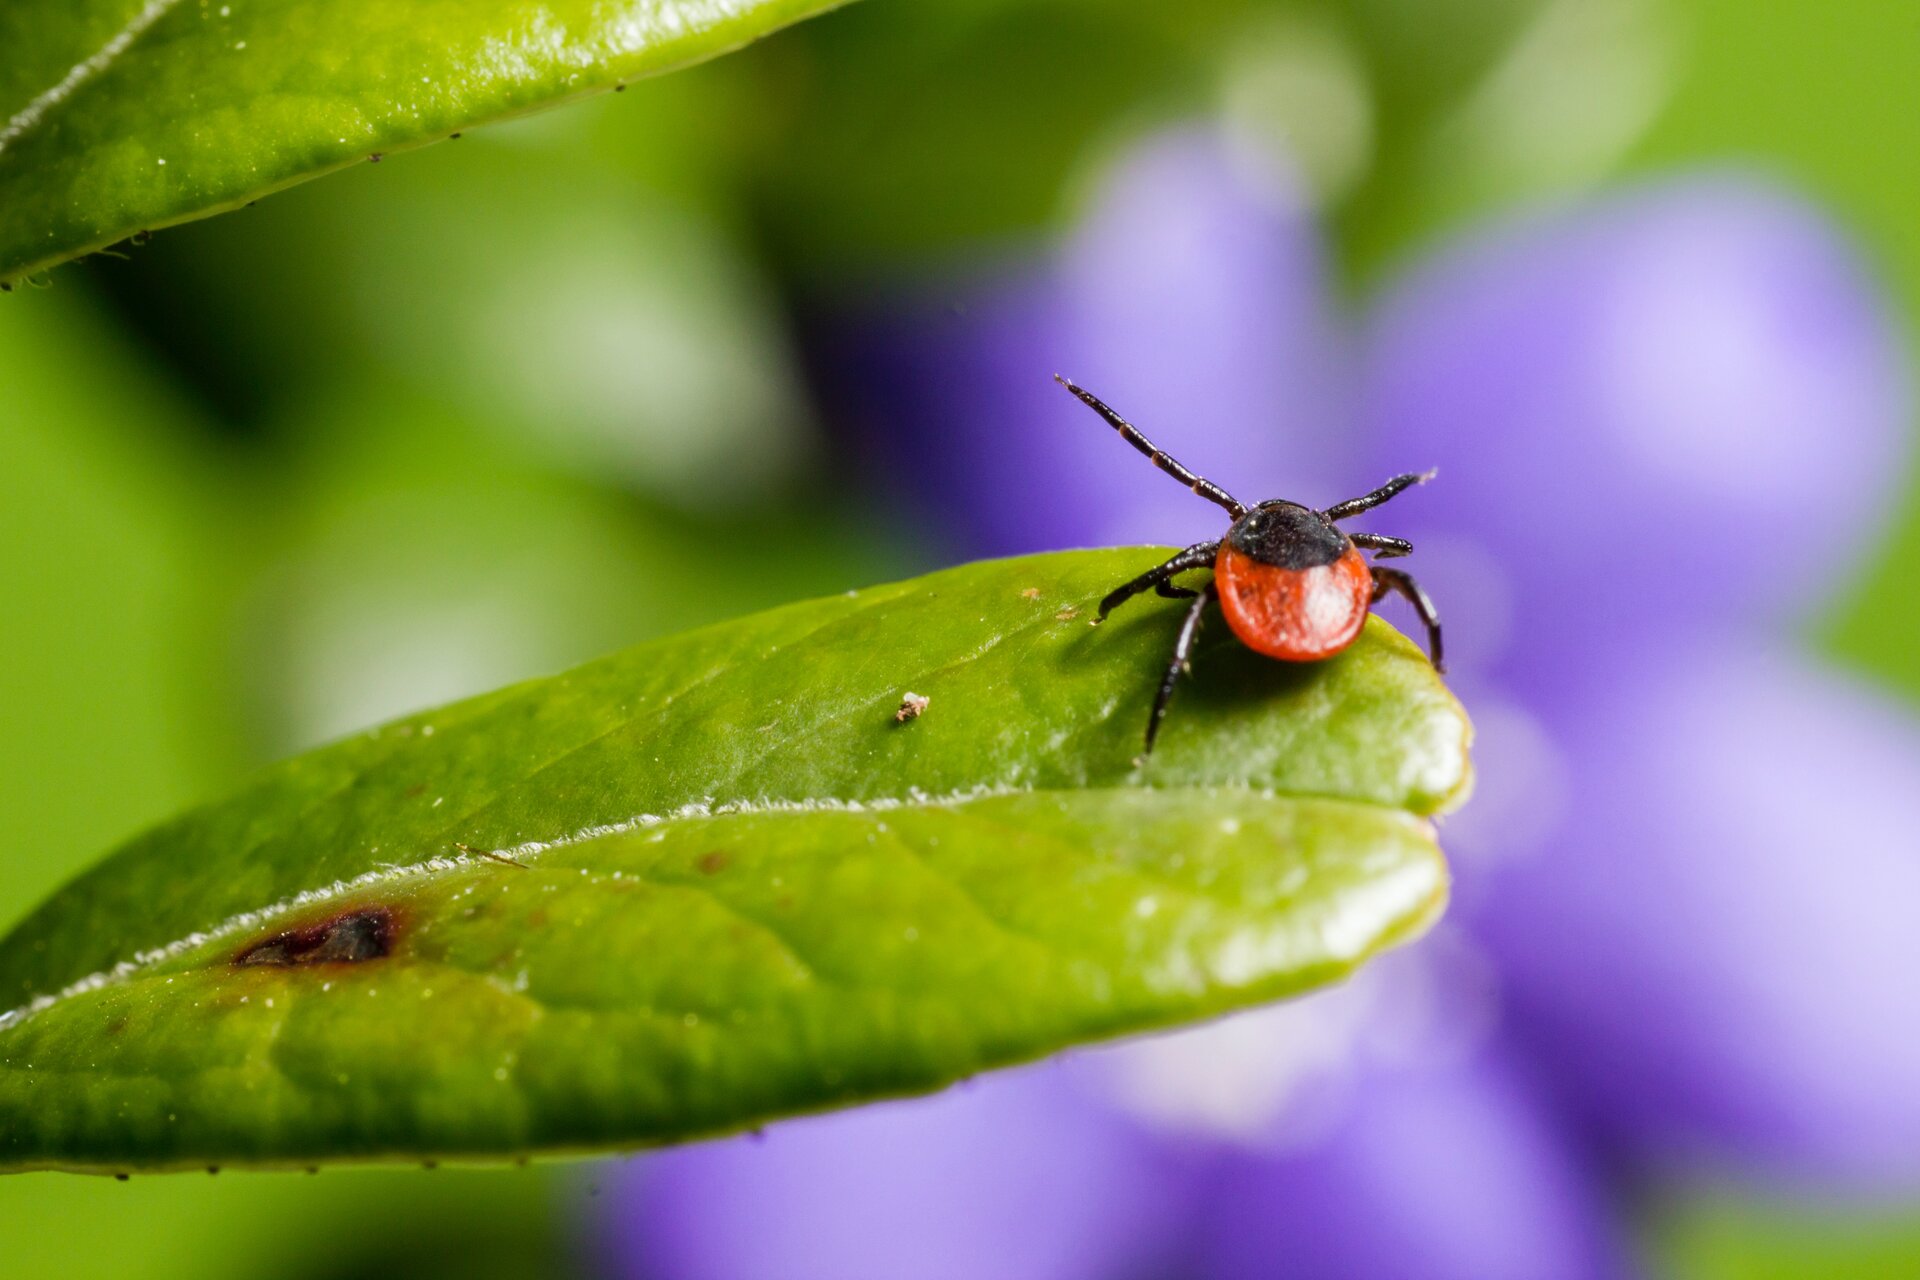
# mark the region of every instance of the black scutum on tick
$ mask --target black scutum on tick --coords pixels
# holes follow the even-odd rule
[[[1302,570],[1329,565],[1339,560],[1351,546],[1346,536],[1321,513],[1292,502],[1274,500],[1260,504],[1234,523],[1226,538],[1234,549],[1262,563],[1289,570]]]
[[[251,944],[234,957],[234,965],[286,967],[362,962],[383,957],[391,952],[397,928],[393,913],[384,907],[370,907],[354,910],[308,926],[279,933]]]

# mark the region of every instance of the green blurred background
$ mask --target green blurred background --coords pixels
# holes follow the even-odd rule
[[[660,633],[916,568],[928,553],[837,476],[795,352],[796,300],[818,286],[1043,234],[1072,216],[1090,174],[1124,140],[1168,119],[1220,114],[1251,143],[1291,148],[1319,191],[1354,293],[1449,228],[1511,203],[1707,160],[1758,165],[1815,194],[1856,237],[1911,317],[1920,309],[1920,15],[1909,0],[1360,0],[1312,5],[1226,0],[1128,7],[1077,0],[868,0],[717,63],[306,186],[234,215],[164,233],[126,259],[96,258],[0,304],[0,815],[0,921],[9,922],[119,836],[228,785],[251,766],[398,711],[545,671]],[[525,1275],[568,1272],[593,1166],[104,1180],[38,1174],[0,1180],[0,1255],[7,1275],[148,1277]],[[1920,1222],[1894,1209],[1820,1214],[1691,1190],[1647,1206],[1648,1238],[1674,1276],[1876,1276],[1920,1273]],[[1816,642],[1910,698],[1920,694],[1920,605],[1908,565],[1920,551],[1920,504],[1910,504],[1899,533]]]

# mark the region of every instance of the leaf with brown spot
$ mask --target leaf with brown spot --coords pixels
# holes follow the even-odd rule
[[[1186,1022],[1324,985],[1426,926],[1443,905],[1447,879],[1428,818],[1459,800],[1468,779],[1466,719],[1416,648],[1377,620],[1341,658],[1309,668],[1264,661],[1213,628],[1149,765],[1133,763],[1176,613],[1145,600],[1096,631],[1022,599],[1027,586],[1084,608],[1160,554],[1132,548],[986,563],[740,619],[383,727],[271,768],[247,790],[139,836],[48,901],[1,942],[0,1099],[0,1167],[138,1170],[462,1158],[629,1148],[751,1127],[782,1116],[930,1088],[1082,1042]],[[892,718],[904,687],[932,696],[939,710],[902,734]]]

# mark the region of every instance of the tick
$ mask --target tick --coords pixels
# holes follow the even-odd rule
[[[1196,494],[1226,509],[1233,521],[1223,538],[1190,546],[1162,564],[1115,589],[1100,602],[1095,624],[1127,600],[1150,589],[1162,597],[1191,599],[1153,705],[1144,740],[1150,754],[1180,675],[1190,671],[1190,660],[1207,602],[1217,600],[1230,629],[1244,645],[1266,656],[1288,662],[1314,662],[1341,652],[1356,639],[1373,605],[1391,591],[1409,600],[1426,629],[1431,663],[1444,673],[1441,623],[1432,601],[1409,573],[1366,561],[1363,548],[1382,560],[1409,555],[1414,547],[1406,540],[1373,533],[1346,533],[1337,523],[1381,505],[1408,488],[1433,478],[1434,472],[1400,474],[1371,492],[1320,511],[1278,498],[1249,507],[1170,457],[1097,397],[1058,374],[1055,379],[1097,413],[1133,447]],[[1213,579],[1200,591],[1174,584],[1178,574],[1211,568]]]

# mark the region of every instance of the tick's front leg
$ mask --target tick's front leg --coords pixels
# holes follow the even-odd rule
[[[1154,703],[1146,733],[1144,755],[1150,755],[1180,675],[1190,673],[1192,652],[1198,636],[1203,612],[1209,602],[1218,598],[1216,586],[1209,584],[1188,609],[1179,632],[1171,661],[1164,675]]]
[[[1170,585],[1170,579],[1181,573],[1212,566],[1220,543],[1216,540],[1188,547],[1167,561],[1111,592],[1101,601],[1095,622],[1103,622],[1111,611],[1134,596],[1150,589],[1157,589],[1164,595],[1183,591]]]

